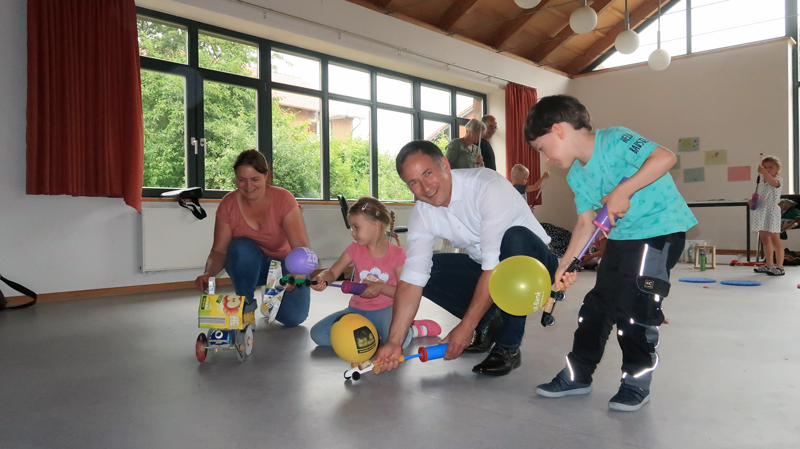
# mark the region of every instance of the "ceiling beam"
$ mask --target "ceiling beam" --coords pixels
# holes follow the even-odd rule
[[[478,1],[479,0],[456,0],[441,17],[438,22],[438,27],[447,33],[451,33],[458,22],[472,10]]]
[[[529,54],[523,56],[537,63],[539,63],[543,61],[569,38],[575,34],[567,22],[564,27],[556,36],[537,47]],[[598,0],[593,2],[590,6],[594,9],[596,13],[600,13],[605,8],[609,6],[612,2],[612,0]]]
[[[495,39],[489,43],[490,46],[502,51],[503,49],[516,34],[525,27],[525,26],[547,2],[543,2],[531,9],[522,11],[499,30]]]
[[[372,3],[380,9],[387,10],[391,10],[391,9],[397,2],[397,0],[371,0]]]
[[[623,19],[621,22],[606,30],[606,36],[598,40],[586,49],[583,56],[575,59],[568,65],[565,71],[573,75],[581,72],[598,58],[613,47],[617,36],[621,32],[625,29],[625,24]],[[646,20],[658,12],[658,0],[646,0],[640,6],[630,12],[631,17],[636,18],[636,22],[631,21],[631,28],[635,29],[642,25]],[[661,0],[663,9],[664,5],[669,3],[671,0]]]

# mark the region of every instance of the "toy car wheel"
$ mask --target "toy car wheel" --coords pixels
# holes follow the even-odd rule
[[[254,339],[253,328],[251,325],[247,325],[245,329],[244,334],[245,354],[250,355],[252,351]]]
[[[233,345],[236,352],[237,358],[242,363],[247,357],[245,341],[245,330],[240,331],[236,331],[235,330],[236,334],[233,339]]]
[[[204,333],[200,333],[197,338],[196,343],[196,356],[197,360],[201,363],[205,361],[207,357],[208,347],[208,339]]]
[[[551,315],[546,315],[544,316],[543,316],[541,321],[544,326],[550,326],[554,325],[555,321],[555,318]]]

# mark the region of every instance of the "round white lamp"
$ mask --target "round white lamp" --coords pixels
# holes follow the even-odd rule
[[[658,48],[651,53],[648,60],[648,64],[650,68],[656,71],[660,71],[666,69],[670,64],[671,60],[671,56],[668,51],[662,48]]]
[[[577,9],[571,14],[569,23],[572,30],[578,34],[584,34],[592,32],[597,24],[598,18],[596,13],[590,6],[584,6]]]
[[[518,6],[523,9],[530,9],[535,7],[542,1],[540,0],[514,0],[514,1],[517,5]]]
[[[615,47],[617,51],[623,54],[632,54],[638,49],[640,41],[639,36],[635,31],[628,29],[618,34],[615,40]]]

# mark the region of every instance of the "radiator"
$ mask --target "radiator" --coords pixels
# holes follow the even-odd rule
[[[195,218],[189,210],[180,207],[175,203],[159,203],[152,205],[144,205],[141,216],[141,272],[203,268],[208,257],[213,240],[213,235],[217,203],[203,203],[203,208],[208,212],[208,217],[202,220]]]

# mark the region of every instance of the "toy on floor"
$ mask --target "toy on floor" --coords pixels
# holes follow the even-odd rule
[[[233,295],[214,295],[215,285],[215,279],[211,277],[208,284],[208,293],[201,296],[198,314],[198,327],[208,329],[207,333],[200,333],[197,338],[195,347],[197,360],[202,363],[206,360],[209,348],[217,352],[221,350],[235,350],[238,359],[241,363],[252,352],[253,342],[253,326],[243,324],[242,316],[245,297]]]
[[[442,343],[437,345],[425,347],[420,347],[417,354],[413,354],[408,356],[400,356],[398,360],[401,363],[415,358],[419,358],[421,362],[443,358],[449,343]],[[365,361],[350,369],[344,372],[344,379],[349,380],[358,381],[361,377],[362,374],[372,371],[374,367],[380,365],[380,363],[373,364],[371,361]]]
[[[309,280],[296,280],[294,276],[288,275],[283,277],[283,271],[280,261],[276,260],[271,260],[267,279],[262,291],[262,300],[260,310],[263,316],[267,319],[267,324],[271,323],[276,319],[287,284],[300,287],[309,285]],[[296,275],[310,275],[316,268],[318,259],[315,253],[309,249],[304,247],[300,247],[292,250],[286,257],[286,267],[289,272]]]
[[[716,283],[716,280],[708,278],[707,278],[686,277],[688,278],[680,278],[679,280],[680,282],[689,283]]]
[[[355,313],[349,313],[341,316],[332,324],[330,334],[331,344],[336,354],[345,361],[358,364],[367,361],[374,355],[377,350],[379,338],[377,330],[371,321],[362,315]]]
[[[724,280],[719,283],[723,285],[734,286],[743,286],[750,287],[759,286],[762,284],[756,281],[742,280]]]

